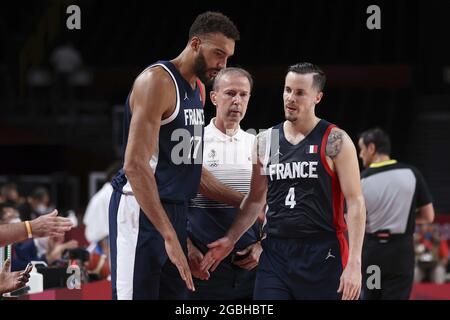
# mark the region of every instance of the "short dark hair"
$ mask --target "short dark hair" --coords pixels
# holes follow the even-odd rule
[[[290,66],[288,69],[287,73],[292,72],[300,74],[314,74],[313,77],[313,85],[321,91],[323,90],[326,82],[326,76],[322,69],[315,65],[307,62],[302,62]]]
[[[48,196],[49,198],[49,193],[47,189],[44,187],[40,186],[40,187],[35,188],[32,192],[30,196],[32,199],[37,200],[43,200],[45,196]]]
[[[214,80],[213,86],[213,90],[216,91],[218,84],[218,83],[223,76],[230,73],[234,73],[239,74],[246,77],[248,80],[250,84],[250,90],[252,90],[253,86],[253,79],[250,73],[244,69],[236,67],[228,67],[220,70],[218,74],[216,76]]]
[[[219,12],[214,12],[208,11],[197,16],[197,17],[191,26],[189,32],[189,39],[195,36],[199,36],[211,33],[221,33],[227,37],[236,41],[240,39],[240,34],[237,28],[233,22],[229,18],[223,14]]]
[[[387,155],[389,156],[391,152],[391,143],[389,135],[384,131],[380,128],[375,128],[369,129],[363,132],[359,135],[358,139],[361,139],[365,146],[368,146],[372,142],[375,146],[377,153]]]
[[[14,182],[10,182],[4,185],[0,188],[0,193],[1,195],[6,197],[12,189],[17,191],[17,186]]]

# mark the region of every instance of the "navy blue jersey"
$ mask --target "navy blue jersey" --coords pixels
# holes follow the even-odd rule
[[[278,141],[280,148],[271,151],[263,163],[268,182],[267,202],[268,206],[266,231],[270,235],[286,238],[299,238],[306,237],[319,232],[337,232],[341,233],[346,230],[343,212],[344,199],[337,175],[327,164],[325,151],[329,134],[334,125],[321,119],[314,129],[301,141],[293,146],[285,137],[282,123],[269,130],[267,142],[268,147]]]
[[[161,200],[185,202],[196,196],[200,181],[202,166],[202,141],[204,121],[203,105],[201,99],[201,90],[198,82],[194,91],[190,85],[181,75],[174,65],[168,61],[159,61],[147,67],[150,68],[158,66],[163,68],[170,76],[174,82],[176,89],[176,107],[174,112],[167,118],[161,121],[157,147],[149,163],[154,173]],[[124,193],[133,193],[122,168],[112,182],[114,189]],[[124,116],[124,142],[123,155],[125,153],[129,129],[132,116],[129,103],[130,94],[126,100]]]

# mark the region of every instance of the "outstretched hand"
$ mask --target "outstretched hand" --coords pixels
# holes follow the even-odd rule
[[[58,212],[55,208],[51,213],[43,215],[35,219],[30,221],[32,232],[34,238],[45,237],[60,237],[64,236],[65,232],[69,231],[73,226],[71,221],[69,218],[59,217]]]
[[[210,270],[211,272],[215,271],[215,270],[222,260],[230,254],[234,247],[233,242],[227,237],[223,237],[207,245],[209,250],[205,255],[201,264],[201,270],[206,271]]]

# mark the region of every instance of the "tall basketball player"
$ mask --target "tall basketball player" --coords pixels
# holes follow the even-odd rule
[[[204,121],[203,108],[205,96],[203,83],[211,83],[218,72],[226,66],[228,58],[234,53],[235,41],[239,39],[239,33],[232,21],[221,13],[207,12],[198,16],[190,28],[188,44],[178,57],[170,61],[159,61],[151,65],[138,76],[126,101],[124,123],[124,165],[112,182],[114,189],[111,199],[109,216],[113,299],[181,299],[187,296],[187,288],[195,290],[186,257],[186,214],[188,201],[197,195],[202,169],[202,155],[201,151]]]

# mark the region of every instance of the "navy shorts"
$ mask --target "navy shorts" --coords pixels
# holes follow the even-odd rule
[[[111,270],[113,299],[125,300],[136,299],[187,299],[187,288],[177,269],[168,258],[163,238],[140,208],[134,196],[114,191],[111,198],[109,212],[110,238]],[[187,233],[187,204],[167,203],[163,202],[163,206],[176,232],[183,249],[187,253],[186,243]]]
[[[337,293],[343,268],[346,264],[348,249],[346,240],[343,236],[339,237],[334,233],[322,233],[303,239],[286,239],[275,237],[269,235],[262,243],[263,251],[259,262],[256,279],[254,295],[254,300],[332,300],[341,299],[341,293]]]

